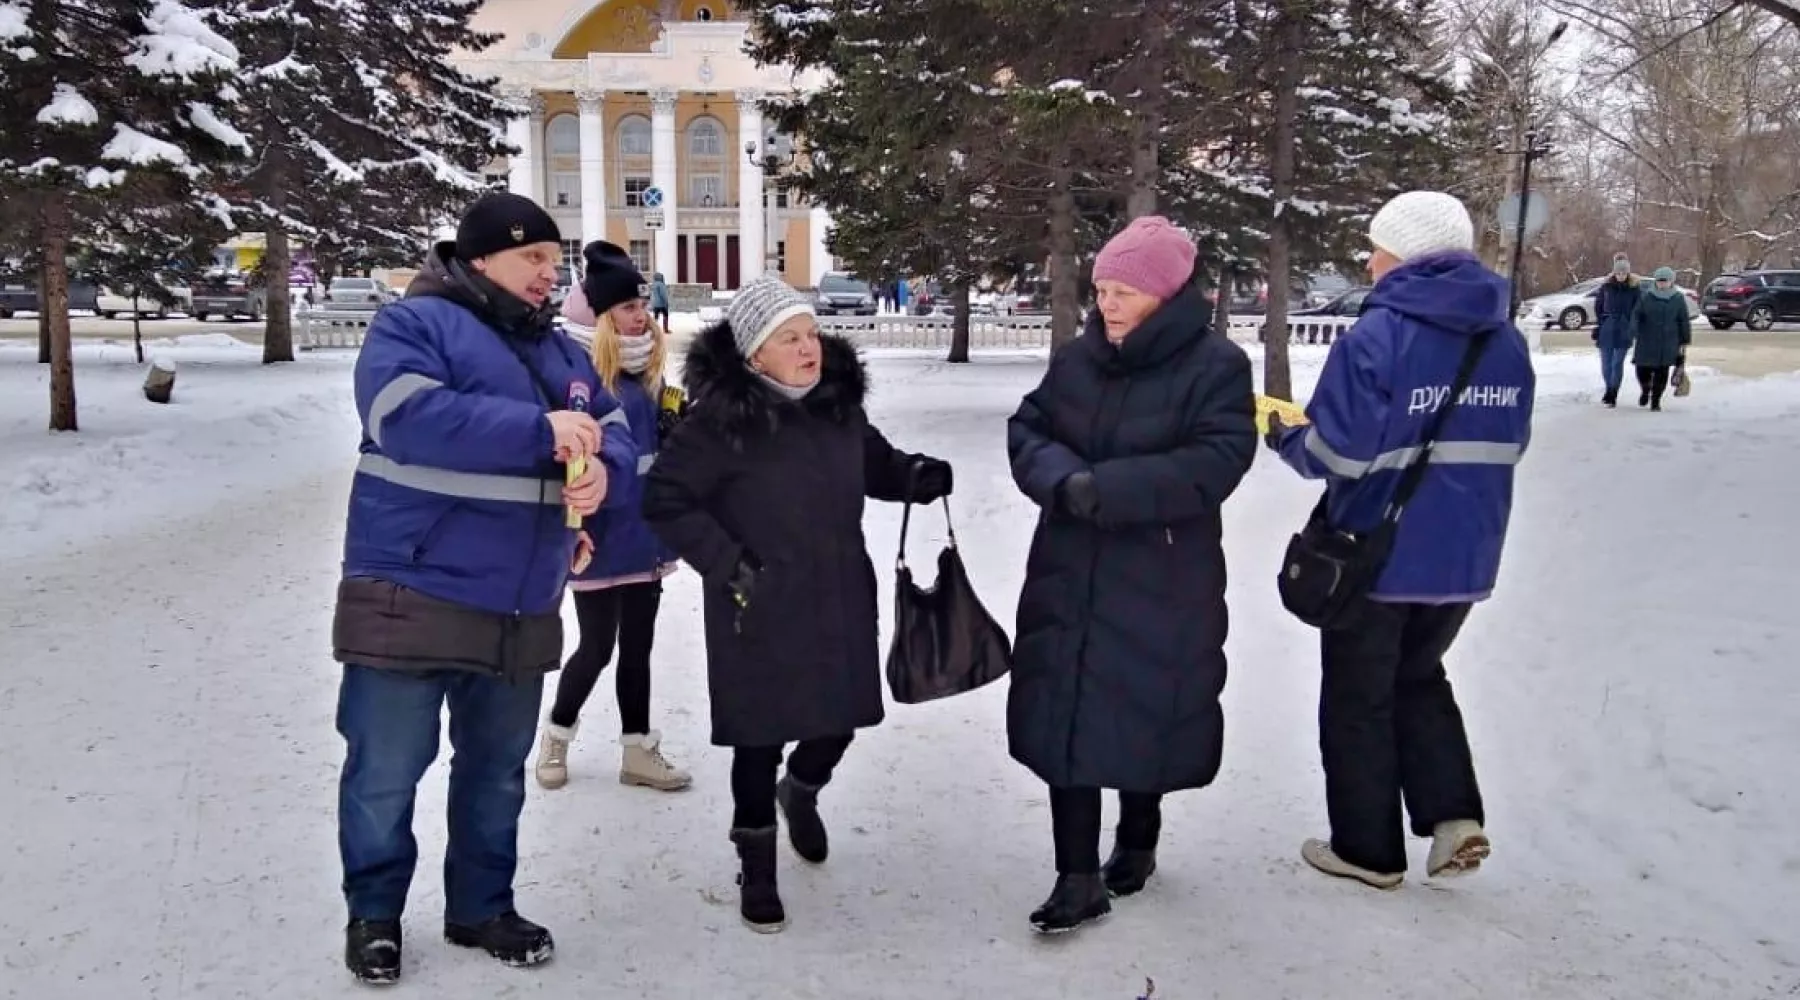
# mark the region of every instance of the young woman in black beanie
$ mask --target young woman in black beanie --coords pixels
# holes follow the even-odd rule
[[[625,251],[610,242],[596,241],[585,247],[586,275],[564,303],[565,330],[588,347],[603,385],[622,405],[639,454],[638,475],[612,484],[621,499],[587,519],[584,528],[595,546],[591,563],[571,580],[580,632],[579,646],[563,668],[534,771],[541,787],[557,790],[568,782],[568,752],[577,732],[581,710],[616,648],[619,656],[616,691],[620,716],[622,756],[618,779],[625,784],[673,792],[690,786],[692,776],[662,755],[660,734],[650,727],[650,659],[662,591],[661,579],[676,569],[676,556],[654,536],[640,514],[642,478],[679,409],[678,397],[664,408],[663,371],[666,359],[666,334],[649,316],[645,280]]]

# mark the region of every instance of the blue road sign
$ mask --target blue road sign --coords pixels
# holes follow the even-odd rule
[[[647,208],[656,208],[662,205],[665,193],[658,187],[652,186],[645,189],[642,195],[643,206]]]

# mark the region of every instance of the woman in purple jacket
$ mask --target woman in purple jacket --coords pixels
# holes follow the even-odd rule
[[[604,388],[619,399],[638,450],[638,475],[612,484],[620,495],[604,516],[589,517],[583,527],[593,544],[593,561],[571,579],[580,633],[579,646],[564,666],[534,772],[544,789],[562,788],[568,781],[568,752],[578,730],[579,713],[616,648],[620,659],[616,682],[623,752],[619,775],[621,783],[669,791],[684,789],[691,783],[691,774],[668,761],[660,749],[660,734],[650,728],[650,658],[664,577],[676,569],[676,558],[652,533],[639,513],[643,474],[655,456],[660,435],[674,415],[661,406],[667,339],[647,310],[648,289],[639,270],[621,247],[599,240],[585,247],[586,274],[563,307],[568,333],[589,346]]]

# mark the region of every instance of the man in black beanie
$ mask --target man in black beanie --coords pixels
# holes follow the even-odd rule
[[[355,366],[355,396],[364,432],[350,498],[344,558],[333,629],[334,656],[343,666],[336,721],[347,748],[339,789],[338,831],[347,909],[345,964],[364,983],[393,983],[401,974],[401,918],[418,853],[411,827],[416,785],[438,753],[442,710],[449,706],[450,769],[443,933],[452,944],[480,949],[509,966],[539,965],[555,952],[550,932],[516,913],[513,898],[526,758],[535,739],[544,675],[560,666],[563,641],[560,611],[566,578],[592,553],[586,536],[566,525],[610,503],[608,481],[636,475],[637,449],[617,402],[601,385],[588,355],[552,325],[561,240],[556,224],[536,203],[516,195],[492,192],[469,207],[452,242],[437,244],[403,300],[376,313]]]

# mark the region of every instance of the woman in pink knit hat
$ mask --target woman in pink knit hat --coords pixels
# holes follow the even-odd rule
[[[1110,898],[1141,890],[1155,869],[1164,793],[1209,785],[1221,765],[1223,720],[1219,700],[1226,674],[1226,571],[1221,540],[1221,508],[1251,465],[1256,449],[1251,368],[1244,351],[1208,325],[1212,307],[1192,281],[1196,249],[1188,236],[1161,217],[1138,218],[1105,246],[1093,267],[1098,303],[1079,338],[1056,353],[1041,384],[1026,396],[1009,424],[1008,445],[1015,482],[1041,509],[1018,609],[1016,656],[1007,706],[1010,753],[1049,785],[1057,874],[1053,893],[1029,918],[1042,933],[1070,931],[1111,911]],[[1103,865],[1099,858],[1102,788],[1119,790],[1120,816],[1111,855]]]

